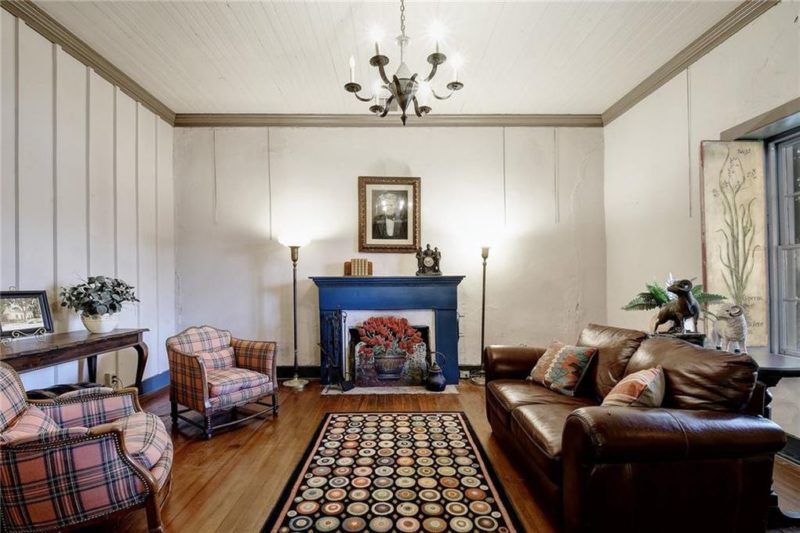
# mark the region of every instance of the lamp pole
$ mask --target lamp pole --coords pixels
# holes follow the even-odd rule
[[[293,331],[294,365],[294,374],[293,379],[284,382],[284,386],[297,389],[301,389],[308,384],[308,380],[299,378],[298,349],[297,316],[297,264],[299,257],[299,246],[293,245],[289,245],[293,271]]]
[[[482,247],[481,251],[482,261],[482,292],[481,315],[481,335],[480,339],[481,361],[481,369],[473,375],[471,380],[474,384],[484,386],[485,384],[485,356],[484,352],[485,342],[485,326],[486,292],[486,281],[487,261],[489,254],[489,247]]]

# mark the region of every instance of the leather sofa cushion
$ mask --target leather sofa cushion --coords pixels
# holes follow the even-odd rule
[[[626,372],[626,368],[630,359],[644,340],[648,337],[647,333],[640,331],[593,324],[589,324],[581,333],[577,343],[580,346],[588,346],[597,347],[599,351],[595,358],[594,364],[590,367],[587,379],[593,387],[591,394],[595,395],[597,400],[602,400],[622,378]]]
[[[750,399],[755,385],[757,365],[748,355],[701,348],[677,339],[665,337],[653,337],[643,342],[631,359],[626,370],[626,374],[661,365],[664,370],[666,378],[666,388],[663,406],[681,409],[697,409],[738,412],[744,409]]]
[[[517,380],[494,380],[487,385],[488,393],[493,395],[499,404],[509,413],[519,406],[534,404],[561,404],[570,406],[574,409],[579,407],[597,405],[591,398],[568,396],[561,394],[529,381]]]
[[[559,483],[561,478],[562,434],[568,417],[578,406],[566,404],[548,404],[546,405],[525,405],[514,410],[511,414],[511,432],[521,446],[526,449],[528,455],[553,482]]]

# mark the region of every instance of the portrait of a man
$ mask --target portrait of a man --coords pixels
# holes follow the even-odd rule
[[[372,231],[372,237],[375,239],[408,239],[407,216],[407,205],[408,207],[407,194],[405,191],[391,191],[385,192],[377,191],[373,191],[373,203],[376,211],[373,216]]]
[[[359,180],[359,252],[415,253],[419,245],[420,227],[420,178],[368,177],[361,176]]]

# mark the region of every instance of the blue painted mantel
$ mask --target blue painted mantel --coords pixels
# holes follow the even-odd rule
[[[333,341],[332,317],[339,311],[374,310],[388,311],[395,310],[430,310],[434,312],[436,349],[447,356],[443,371],[448,384],[458,384],[458,346],[459,336],[457,306],[457,287],[465,276],[343,277],[311,277],[319,290],[320,330],[321,347],[337,346]],[[330,383],[326,359],[322,357],[321,366],[321,379],[324,384]]]

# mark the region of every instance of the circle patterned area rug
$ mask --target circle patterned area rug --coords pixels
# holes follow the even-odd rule
[[[324,416],[319,428],[263,528],[263,532],[282,533],[307,531],[324,532],[457,532],[512,532],[523,531],[464,413],[458,412],[378,412],[374,413],[329,413]]]

